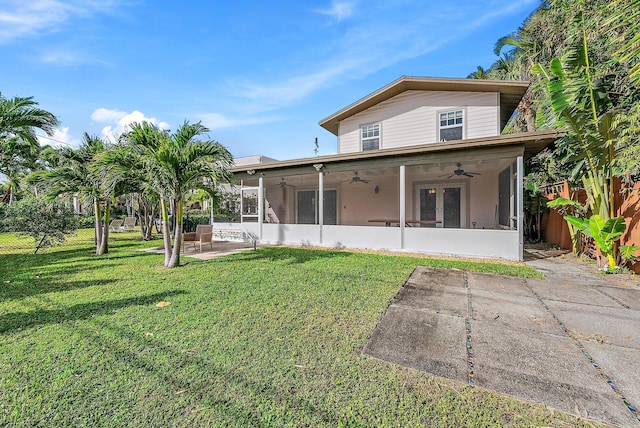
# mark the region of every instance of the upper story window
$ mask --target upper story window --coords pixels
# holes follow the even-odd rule
[[[448,111],[439,113],[439,141],[446,141],[463,139],[463,134],[464,120],[463,109]]]
[[[378,150],[380,147],[380,123],[370,124],[361,126],[361,143],[362,151],[373,150]]]

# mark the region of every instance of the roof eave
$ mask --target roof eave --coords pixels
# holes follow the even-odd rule
[[[462,140],[432,143],[395,148],[321,156],[268,163],[249,165],[232,168],[233,173],[244,173],[248,171],[265,171],[319,164],[324,164],[407,155],[434,152],[445,152],[468,149],[475,149],[520,144],[524,146],[525,157],[530,157],[536,154],[565,134],[563,130],[547,130],[539,131]]]

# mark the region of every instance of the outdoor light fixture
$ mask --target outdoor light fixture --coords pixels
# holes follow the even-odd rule
[[[319,173],[321,169],[322,169],[324,165],[321,163],[317,163],[319,164],[313,164],[313,166]]]
[[[247,170],[247,174],[249,175],[253,175],[257,172],[254,170]]]

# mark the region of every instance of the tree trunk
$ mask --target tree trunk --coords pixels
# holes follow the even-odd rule
[[[183,206],[181,197],[180,196],[176,199],[175,220],[174,241],[173,250],[169,262],[167,266],[171,268],[179,266],[180,262],[180,253],[182,241],[182,230],[183,210]]]
[[[108,253],[109,223],[110,223],[110,198],[108,198],[105,204],[104,215],[104,227],[102,231],[102,235],[100,243],[99,252],[96,254],[102,255]]]
[[[532,103],[526,94],[517,106],[517,110],[521,113],[525,122],[527,128],[527,132],[531,132],[536,131],[536,116],[535,112],[532,107]]]
[[[94,205],[95,230],[95,234],[96,255],[101,255],[100,250],[102,239],[103,231],[102,218],[102,214],[99,201],[95,196],[93,201]]]
[[[138,202],[138,215],[140,220],[141,232],[141,240],[146,241],[151,240],[152,234],[152,222],[154,217],[149,213],[149,208],[147,202],[142,194],[137,194]]]
[[[167,202],[165,198],[161,198],[161,205],[162,225],[162,229],[164,244],[164,251],[165,255],[164,266],[168,267],[171,257],[172,253],[171,238],[169,224],[168,219],[168,215]]]

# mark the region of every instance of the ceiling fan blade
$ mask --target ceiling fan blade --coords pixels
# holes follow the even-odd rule
[[[457,174],[452,174],[447,177],[445,178],[448,179],[449,179],[455,176]]]
[[[460,175],[462,175],[467,176],[465,177],[473,178],[473,175],[470,173],[466,173],[466,172]]]

